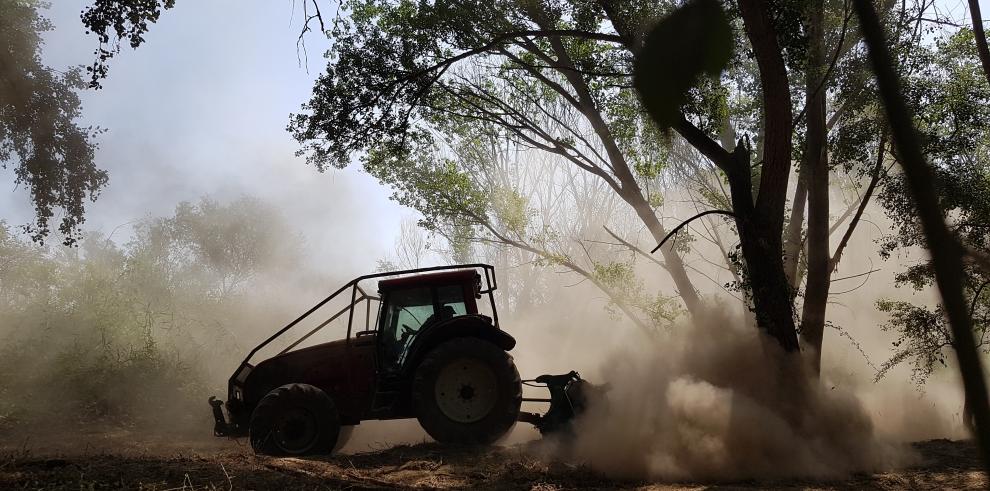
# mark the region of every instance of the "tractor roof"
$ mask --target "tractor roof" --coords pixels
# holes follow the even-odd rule
[[[428,286],[448,284],[460,284],[466,282],[474,281],[479,275],[475,269],[464,269],[463,270],[449,271],[435,273],[421,274],[388,279],[380,281],[378,285],[379,291],[383,291],[416,286]]]

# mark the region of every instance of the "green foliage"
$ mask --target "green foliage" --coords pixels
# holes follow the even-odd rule
[[[984,226],[990,219],[990,147],[985,123],[990,116],[990,90],[983,77],[970,32],[964,29],[947,38],[940,39],[934,47],[918,47],[910,62],[913,69],[905,84],[905,92],[913,106],[925,154],[934,167],[940,204],[954,229],[969,247],[986,248],[989,230]],[[888,256],[897,249],[925,245],[903,175],[895,174],[888,179],[879,197],[898,232],[883,239],[882,252]],[[912,283],[920,284],[916,274]]]
[[[319,169],[347,166],[353,154],[386,147],[396,154],[408,153],[411,146],[417,143],[416,137],[409,138],[422,124],[448,111],[456,115],[463,104],[448,105],[460,96],[456,91],[446,92],[438,82],[449,66],[435,67],[436,62],[489,41],[497,32],[510,28],[509,19],[519,14],[519,7],[473,1],[465,3],[436,2],[432,4],[403,1],[357,0],[342,3],[342,9],[351,13],[350,17],[339,19],[331,33],[335,41],[327,55],[330,60],[327,72],[317,80],[311,102],[303,107],[304,112],[292,117],[288,128],[304,146],[299,152]]]
[[[453,228],[452,233],[448,235],[448,240],[451,250],[451,258],[454,263],[468,263],[472,262],[473,253],[471,240],[474,235],[470,225],[458,225]]]
[[[419,223],[429,230],[436,232],[448,224],[462,226],[475,224],[487,217],[491,200],[491,190],[479,188],[468,173],[458,167],[455,161],[435,157],[430,143],[426,142],[410,152],[398,152],[383,148],[371,151],[364,160],[365,169],[372,175],[393,187],[394,193],[392,197],[399,203],[417,210],[425,217]]]
[[[642,97],[644,105],[658,125],[663,128],[674,126],[681,114],[681,108],[688,100],[688,94],[701,76],[718,77],[731,58],[733,46],[733,33],[727,17],[718,0],[691,0],[664,19],[648,34],[636,65],[635,85]]]
[[[951,331],[941,305],[934,308],[915,305],[908,302],[882,299],[877,302],[877,309],[890,315],[890,319],[881,326],[884,331],[895,333],[897,337],[893,344],[894,354],[880,366],[875,380],[882,378],[893,368],[899,364],[909,361],[912,365],[912,380],[922,385],[939,366],[947,366],[946,360],[952,356],[953,345]],[[987,351],[986,334],[986,322],[979,323],[979,331],[977,335],[977,345]]]
[[[567,255],[563,253],[555,253],[551,252],[537,258],[534,263],[539,266],[564,266],[572,262],[572,259]]]
[[[18,238],[0,221],[0,370],[6,375],[0,379],[0,421],[44,421],[48,419],[126,421],[205,417],[200,406],[209,386],[215,390],[227,375],[215,369],[229,367],[244,350],[233,333],[257,315],[257,298],[245,294],[255,275],[279,269],[293,260],[296,249],[274,245],[296,241],[277,214],[266,205],[247,197],[224,205],[204,198],[198,205],[180,204],[170,218],[147,218],[136,226],[133,239],[121,246],[99,234],[86,234],[75,248],[43,247]]]
[[[215,295],[222,296],[249,280],[256,272],[288,265],[272,262],[277,258],[291,257],[300,238],[289,229],[280,215],[270,207],[252,197],[242,197],[226,204],[204,197],[196,204],[185,202],[178,204],[172,217],[147,220],[138,226],[134,248],[156,254],[182,256],[161,259],[173,261],[189,260],[203,271],[207,283],[215,286]]]
[[[535,149],[557,158],[610,171],[604,145],[617,145],[628,165],[642,181],[654,179],[666,169],[669,143],[644,113],[629,83],[632,54],[618,42],[574,36],[518,36],[511,33],[565,29],[597,34],[606,24],[605,13],[597,2],[527,3],[504,2],[426,3],[380,0],[352,0],[341,6],[352,15],[335,24],[327,71],[316,83],[312,99],[291,120],[288,128],[303,146],[299,153],[319,169],[341,168],[360,158],[369,172],[397,190],[395,198],[425,213],[427,226],[436,231],[456,207],[446,194],[433,191],[433,185],[462,172],[475,183],[452,182],[456,189],[467,193],[459,206],[464,212],[446,226],[459,226],[506,210],[487,210],[475,197],[491,197],[496,188],[513,187],[515,183],[487,182],[473,173],[481,167],[490,176],[502,171],[489,146],[500,145],[518,153]],[[655,18],[672,3],[642,4],[644,18]],[[521,216],[516,212],[506,233],[521,233]],[[592,105],[604,121],[597,120],[587,109]],[[447,161],[450,165],[443,179],[440,174]],[[562,69],[561,64],[573,65],[574,69]]]
[[[492,195],[492,207],[499,222],[503,225],[502,228],[510,232],[517,237],[524,237],[526,234],[530,212],[528,208],[528,200],[516,191],[511,189],[501,187],[495,189]]]
[[[62,71],[44,65],[41,60],[42,33],[52,30],[52,24],[38,13],[47,4],[18,0],[0,0],[0,77],[3,87],[0,91],[0,168],[14,167],[14,185],[23,185],[28,189],[35,208],[35,222],[24,227],[35,242],[45,239],[51,232],[51,221],[59,209],[63,212],[59,229],[67,246],[80,238],[79,226],[84,222],[85,199],[94,200],[107,181],[107,173],[94,164],[95,138],[100,129],[79,127],[78,123],[81,107],[77,91],[85,87],[78,67]]]
[[[612,135],[638,177],[644,180],[654,180],[659,178],[667,167],[670,156],[671,139],[669,134],[663,134],[644,111],[634,90],[624,88],[610,98],[604,109],[610,123],[609,127]]]
[[[695,237],[690,234],[689,230],[685,227],[677,232],[669,241],[671,242],[674,250],[682,254],[686,254],[690,252],[692,248],[691,244],[696,240]]]
[[[922,148],[934,169],[936,190],[948,227],[966,247],[986,251],[990,245],[990,143],[985,122],[990,118],[990,89],[981,71],[971,32],[966,28],[938,39],[931,45],[914,46],[906,58],[905,96],[913,107]],[[898,334],[896,355],[884,365],[881,375],[899,362],[911,361],[916,382],[922,383],[937,366],[946,364],[946,354],[952,345],[949,329],[941,307],[929,308],[908,303],[882,300],[877,307],[891,316],[884,328]],[[927,245],[907,183],[902,174],[893,174],[886,179],[879,198],[894,226],[894,231],[880,240],[882,257],[889,258],[898,253]],[[979,344],[985,345],[988,306],[983,291],[987,277],[986,272],[967,265],[963,277],[964,294],[971,299],[973,322]],[[895,276],[896,283],[919,291],[932,286],[936,280],[930,261],[925,260],[909,266]]]
[[[96,0],[83,11],[81,16],[84,26],[98,37],[100,45],[95,52],[96,60],[87,70],[91,75],[90,87],[100,88],[100,80],[108,75],[108,62],[115,54],[119,53],[122,42],[127,42],[132,48],[136,48],[142,44],[150,24],[157,22],[163,10],[173,8],[176,0]]]
[[[593,276],[617,295],[622,301],[639,310],[656,326],[661,327],[669,326],[682,312],[678,306],[676,299],[659,295],[652,295],[647,292],[642,280],[637,277],[632,264],[624,262],[611,262],[607,263],[594,263]],[[616,304],[610,300],[607,309],[614,317],[619,315]]]
[[[656,192],[652,192],[648,194],[647,198],[650,205],[654,209],[662,207],[664,203],[664,199],[662,194]]]

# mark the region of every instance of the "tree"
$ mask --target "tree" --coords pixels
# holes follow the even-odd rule
[[[793,303],[795,289],[784,270],[782,243],[787,184],[795,151],[791,135],[797,120],[791,106],[788,71],[802,72],[808,46],[801,29],[804,3],[784,2],[771,14],[763,4],[743,1],[716,30],[710,24],[688,22],[697,33],[677,31],[678,45],[705,46],[707,36],[722,39],[723,58],[735,52],[726,77],[717,65],[706,78],[688,74],[679,94],[667,93],[652,99],[641,89],[645,106],[655,116],[650,100],[679,101],[672,114],[651,121],[629,86],[634,68],[650,64],[666,67],[706,58],[699,51],[666,49],[661,41],[653,52],[644,40],[652,23],[668,14],[688,21],[672,3],[600,2],[593,4],[536,5],[443,3],[427,6],[385,2],[357,2],[345,5],[352,15],[329,30],[336,42],[327,74],[318,81],[312,100],[290,125],[313,163],[322,168],[349,164],[352,155],[369,155],[364,164],[408,168],[422,161],[414,149],[435,148],[437,139],[449,138],[465,126],[495,125],[499,138],[568,159],[573,165],[602,179],[640,216],[658,242],[665,234],[649,205],[652,193],[629,192],[669,169],[671,142],[660,129],[669,127],[718,168],[728,183],[729,199],[740,239],[744,286],[751,295],[759,324],[791,351],[798,348]],[[825,58],[819,55],[815,74],[807,80],[808,94],[820,101],[836,81],[825,76]],[[848,54],[852,42],[838,33],[822,41],[820,51],[833,46],[837,54]],[[734,89],[754,91],[763,97],[733,108],[727,94]],[[819,319],[809,323],[823,326],[827,287],[810,302]],[[822,269],[816,262],[815,279],[830,276],[841,253],[841,246]],[[655,77],[638,78],[637,86],[665,84],[673,72],[664,70]],[[828,203],[818,199],[813,206],[830,234],[837,226],[828,224]],[[687,4],[724,17],[720,5],[701,1]],[[818,134],[838,124],[837,110],[822,127]],[[735,140],[733,135],[749,129],[756,138]],[[744,55],[751,46],[756,54],[754,65]],[[676,271],[672,273],[682,297],[685,291]],[[849,12],[836,17],[844,31]],[[728,114],[750,111],[729,123]],[[664,266],[674,264],[665,246]],[[743,37],[730,27],[741,24]],[[661,57],[651,62],[641,61],[654,54]],[[395,174],[385,181],[395,184]]]
[[[394,256],[379,260],[377,270],[382,272],[398,270],[415,269],[425,266],[425,262],[430,258],[430,244],[423,230],[419,228],[415,220],[409,217],[404,217],[400,223],[399,236],[395,239]]]
[[[922,154],[932,166],[933,182],[941,213],[955,241],[972,250],[987,250],[990,239],[986,225],[990,219],[990,181],[987,177],[990,148],[985,122],[990,115],[990,86],[981,69],[981,61],[973,41],[974,32],[963,29],[937,39],[933,45],[918,47],[915,62],[902,68],[906,102],[912,109],[917,126]],[[930,307],[883,299],[878,302],[879,309],[892,315],[883,328],[898,333],[896,353],[883,365],[881,375],[898,363],[911,361],[915,380],[922,384],[937,366],[946,364],[947,356],[957,347],[943,306]],[[879,198],[895,226],[894,232],[884,237],[881,252],[885,258],[914,247],[926,248],[928,244],[922,225],[913,218],[919,214],[906,174],[896,174],[889,177]],[[961,281],[978,348],[985,345],[987,300],[984,291],[988,273],[974,264],[965,264]],[[932,261],[922,261],[897,274],[896,283],[919,291],[936,285],[936,273]]]
[[[554,155],[601,180],[634,211],[656,240],[666,235],[640,179],[663,165],[662,146],[653,126],[641,114],[631,88],[623,85],[622,78],[628,78],[628,55],[617,45],[617,35],[590,32],[604,17],[594,6],[566,5],[562,11],[548,5],[474,2],[427,4],[358,1],[345,4],[349,19],[339,19],[329,33],[334,37],[329,70],[318,81],[311,101],[289,126],[304,147],[301,152],[320,170],[348,165],[352,156],[361,155],[367,168],[375,168],[391,185],[404,167],[419,165],[417,149],[437,147],[441,137],[453,137],[467,128],[513,143],[517,150],[534,150]],[[698,309],[698,296],[678,253],[670,248],[663,249],[664,261],[688,310]],[[717,104],[716,92],[705,102]],[[397,169],[386,176],[385,167]]]
[[[731,151],[724,148],[712,137],[686,117],[678,102],[702,74],[718,76],[728,61],[733,47],[729,21],[718,2],[699,0],[686,5],[648,32],[636,28],[636,20],[616,2],[601,2],[612,24],[623,38],[626,45],[637,57],[636,85],[640,90],[646,107],[658,125],[672,128],[714,163],[725,175],[729,185],[733,213],[746,269],[746,276],[758,323],[788,351],[798,350],[797,332],[794,324],[793,295],[783,266],[781,237],[783,230],[787,185],[791,169],[793,115],[790,100],[790,83],[782,40],[788,40],[777,25],[795,15],[787,16],[789,4],[783,3],[783,14],[772,15],[767,4],[740,0],[738,7],[743,26],[757,62],[762,103],[761,140],[762,152],[758,187],[753,183],[751,156],[752,148],[741,138]],[[664,83],[664,69],[686,60],[675,84]],[[673,51],[670,43],[679,38],[697,48],[686,53]]]
[[[386,182],[401,188],[417,166],[430,172],[447,168],[447,190],[460,189],[465,210],[479,204],[451,163],[451,138],[483,129],[523,150],[549,153],[605,182],[636,214],[658,242],[667,234],[658,219],[648,182],[668,168],[672,130],[716,167],[728,186],[728,198],[740,243],[738,253],[724,253],[750,298],[759,325],[790,351],[799,349],[794,303],[803,264],[809,265],[801,336],[819,357],[830,278],[877,184],[884,159],[884,138],[875,117],[875,96],[855,86],[863,77],[864,57],[851,27],[848,6],[835,2],[771,2],[740,1],[727,10],[714,0],[695,0],[685,4],[606,0],[593,3],[538,4],[441,2],[434,4],[362,0],[343,4],[346,15],[327,28],[317,1],[303,31],[315,20],[334,41],[327,73],[317,82],[312,100],[289,124],[310,162],[322,169],[347,165],[357,156]],[[855,164],[872,171],[862,199],[832,224],[827,223],[830,161],[840,162],[848,173]],[[696,310],[698,298],[679,253],[664,246],[664,262],[689,310]],[[786,220],[787,186],[796,156],[802,161],[790,219]],[[117,36],[139,44],[146,22],[116,28]],[[133,18],[154,20],[171,3],[151,2]],[[824,243],[851,216],[851,221],[833,254]],[[908,28],[907,5],[903,2],[899,20],[890,26],[897,34]],[[873,149],[872,156],[863,151],[863,129],[872,127]],[[803,90],[806,104],[801,111],[792,106],[791,90]],[[803,239],[802,222],[806,203],[813,245]],[[651,74],[650,65],[694,67]],[[804,74],[803,89],[791,84],[790,79]],[[734,101],[730,91],[747,94]],[[651,97],[654,85],[666,89]],[[889,0],[883,6],[885,12],[895,4]],[[443,194],[432,192],[425,203]],[[688,49],[669,49],[686,42]],[[432,151],[439,159],[423,159]],[[843,150],[858,145],[859,153]],[[788,225],[786,247],[782,236]]]
[[[191,266],[198,270],[196,275],[216,299],[221,300],[237,290],[261,271],[270,270],[286,264],[274,262],[293,257],[301,240],[299,236],[291,231],[279,213],[270,206],[254,198],[245,196],[225,204],[204,197],[196,205],[185,201],[176,206],[174,216],[148,219],[139,224],[133,248],[155,257],[151,260],[163,267],[158,273],[168,278],[178,274],[189,276],[183,269]]]
[[[941,296],[943,309],[950,326],[968,407],[973,419],[974,432],[981,450],[985,468],[990,469],[990,406],[983,369],[972,331],[972,319],[966,305],[964,289],[964,256],[972,254],[953,234],[947,225],[935,186],[935,173],[927,162],[915,128],[913,114],[902,93],[900,78],[886,44],[884,33],[871,3],[865,0],[855,0],[854,5],[863,27],[864,37],[869,50],[872,67],[877,79],[887,118],[900,161],[921,223],[921,229],[931,256],[931,265]]]
[[[97,167],[94,161],[96,146],[94,139],[100,129],[79,127],[81,107],[77,91],[85,87],[80,68],[73,68],[63,72],[44,65],[41,61],[42,34],[52,29],[51,23],[39,14],[39,10],[46,7],[46,3],[24,0],[0,0],[0,126],[0,167],[14,166],[14,185],[26,185],[35,209],[35,221],[23,227],[35,241],[41,241],[51,233],[51,221],[58,209],[64,213],[58,228],[66,245],[75,243],[80,237],[79,227],[84,222],[85,200],[95,200],[108,178],[107,173]]]
[[[510,247],[522,252],[521,261],[566,269],[593,284],[609,297],[611,303],[633,321],[643,327],[669,322],[676,313],[666,297],[636,295],[636,302],[629,302],[633,288],[623,283],[616,275],[598,273],[615,270],[605,266],[613,261],[594,254],[595,244],[588,242],[602,236],[603,224],[609,220],[615,226],[623,221],[621,200],[599,179],[551,155],[517,148],[501,139],[497,133],[473,126],[448,135],[443,151],[432,145],[414,147],[408,163],[396,166],[390,159],[382,163],[374,152],[369,158],[366,169],[384,182],[393,183],[396,201],[422,213],[419,224],[431,233],[443,238],[456,249],[462,244],[482,245],[481,253],[491,254],[490,246]],[[640,319],[645,312],[649,320]]]
[[[158,421],[198,412],[190,399],[199,400],[207,384],[223,385],[227,367],[247,348],[239,345],[255,333],[250,326],[283,319],[290,312],[279,312],[276,301],[265,304],[280,289],[269,285],[278,280],[276,273],[300,262],[295,245],[298,239],[281,216],[263,202],[247,197],[222,204],[206,198],[195,204],[181,203],[170,216],[145,218],[135,225],[134,238],[121,245],[98,233],[85,233],[74,247],[45,246],[29,242],[0,222],[0,355],[0,369],[7,375],[0,380],[0,420],[11,410],[14,417],[48,422],[71,417],[104,416],[126,419],[146,417]],[[298,283],[298,272],[288,284]],[[39,394],[38,386],[52,388]]]

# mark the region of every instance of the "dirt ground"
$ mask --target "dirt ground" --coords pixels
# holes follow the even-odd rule
[[[397,445],[370,451],[315,458],[275,458],[255,456],[243,442],[178,433],[137,437],[129,428],[94,431],[84,445],[75,432],[51,432],[43,439],[8,435],[0,439],[0,489],[86,490],[95,489],[191,490],[276,489],[463,489],[484,490],[507,489],[549,490],[580,489],[830,489],[985,489],[990,483],[980,468],[975,447],[969,442],[934,440],[913,444],[922,457],[921,463],[911,468],[870,475],[856,475],[844,480],[826,481],[809,480],[675,483],[665,483],[610,479],[582,465],[542,457],[534,442],[482,449],[450,447],[432,443]]]

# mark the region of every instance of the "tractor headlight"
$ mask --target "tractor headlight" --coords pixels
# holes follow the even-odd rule
[[[233,394],[232,395],[233,399],[237,400],[238,401],[243,401],[243,397],[242,392],[240,388],[235,387],[233,390]]]

